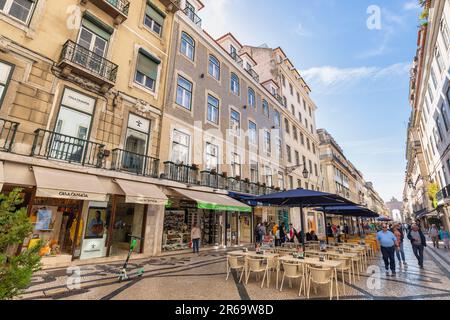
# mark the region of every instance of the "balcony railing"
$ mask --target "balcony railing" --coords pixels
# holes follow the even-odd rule
[[[49,158],[66,162],[79,164],[85,166],[103,167],[105,154],[104,145],[86,140],[42,129],[38,129],[34,132],[35,135],[32,147],[31,156]]]
[[[199,184],[198,177],[198,172],[199,174],[198,168],[181,164],[177,164],[169,161],[164,163],[164,178],[174,181],[191,184]]]
[[[208,171],[202,171],[201,173],[200,171],[201,181],[201,185],[207,187],[213,188],[216,189],[226,189],[226,178],[222,175],[214,172]]]
[[[128,16],[130,5],[129,1],[125,0],[103,0],[108,3],[115,8],[120,11],[123,15]]]
[[[242,180],[234,178],[235,177],[231,177],[227,179],[227,189],[231,191],[243,193],[247,193],[249,192],[248,183]]]
[[[161,3],[169,9],[169,11],[174,12],[174,13],[179,10],[180,10],[181,6],[181,0],[160,0]]]
[[[246,72],[250,74],[250,76],[252,76],[255,81],[259,83],[259,76],[254,70],[250,68],[250,69],[245,68]]]
[[[19,123],[0,118],[0,150],[3,151],[9,152],[13,149],[12,148]]]
[[[239,55],[235,52],[231,53],[229,53],[229,54],[234,61],[240,66],[242,67],[243,65],[243,59],[239,57]]]
[[[438,205],[443,205],[445,202],[445,200],[450,198],[450,185],[447,185],[447,186],[438,192],[436,196],[438,203]]]
[[[272,94],[277,100],[280,104],[284,106],[284,101],[282,97],[278,94],[275,93],[274,95],[272,92]]]
[[[122,171],[133,173],[139,175],[152,177],[157,178],[159,175],[159,159],[136,153],[120,149],[114,149],[112,152],[112,159],[111,170]]]
[[[108,83],[113,86],[116,80],[118,67],[117,65],[78,44],[68,40],[63,47],[60,58],[59,65],[64,66],[69,66],[79,73],[97,83],[101,84]]]
[[[192,21],[199,27],[201,27],[202,23],[202,21],[200,17],[189,7],[186,7],[183,11],[189,18]]]

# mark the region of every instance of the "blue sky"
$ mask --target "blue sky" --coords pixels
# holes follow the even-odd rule
[[[318,106],[316,127],[327,129],[335,138],[349,160],[361,171],[367,181],[372,181],[376,189],[386,202],[393,196],[401,200],[402,196],[405,166],[405,146],[407,121],[411,110],[408,101],[409,71],[411,62],[415,54],[420,10],[416,0],[283,0],[203,0],[206,6],[199,14],[203,20],[203,28],[216,37],[231,31],[243,44],[258,45],[265,43],[272,47],[281,46],[307,81],[312,90],[312,97]],[[381,29],[369,29],[366,24],[371,15],[366,12],[373,4],[380,9]]]

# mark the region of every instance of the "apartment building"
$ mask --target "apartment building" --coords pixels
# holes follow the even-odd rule
[[[43,0],[0,0],[0,103],[1,149],[0,156],[2,192],[9,192],[15,187],[22,187],[29,216],[35,225],[32,238],[43,238],[48,254],[59,258],[45,260],[59,262],[108,256],[121,256],[128,251],[131,236],[144,237],[145,241],[139,241],[139,251],[151,254],[159,251],[161,234],[154,233],[155,225],[161,224],[167,198],[159,186],[157,157],[159,148],[161,123],[165,94],[169,50],[171,42],[173,15],[180,8],[170,1],[84,0],[47,1]]]
[[[408,128],[407,165],[404,196],[413,208],[413,219],[421,220],[425,226],[430,222],[444,225],[448,230],[450,225],[448,210],[449,195],[448,188],[450,177],[450,135],[449,96],[450,35],[449,31],[450,15],[450,2],[437,0],[425,2],[423,16],[428,18],[420,27],[418,35],[418,48],[411,72],[410,93],[410,100],[412,108],[410,123]],[[436,195],[434,190],[440,190]]]

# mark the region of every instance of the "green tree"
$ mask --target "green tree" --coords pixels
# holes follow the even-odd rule
[[[15,252],[11,252],[14,247],[21,244],[25,238],[29,236],[33,229],[33,226],[29,219],[25,208],[19,208],[23,201],[21,194],[22,189],[16,188],[7,195],[0,193],[0,300],[7,299],[11,299],[20,294],[29,285],[33,273],[40,269],[41,266],[39,252],[41,246],[40,244],[30,249],[22,251],[19,255],[15,255]]]
[[[439,188],[438,184],[433,182],[434,183],[430,183],[428,187],[428,194],[434,208],[437,208],[438,205],[437,194],[439,190]]]

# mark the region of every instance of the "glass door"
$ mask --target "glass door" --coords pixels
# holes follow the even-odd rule
[[[148,135],[129,128],[128,127],[127,134],[125,144],[125,151],[127,151],[123,153],[123,161],[122,165],[123,169],[138,173],[142,173],[143,169],[144,169],[145,157],[147,150],[147,145]]]

